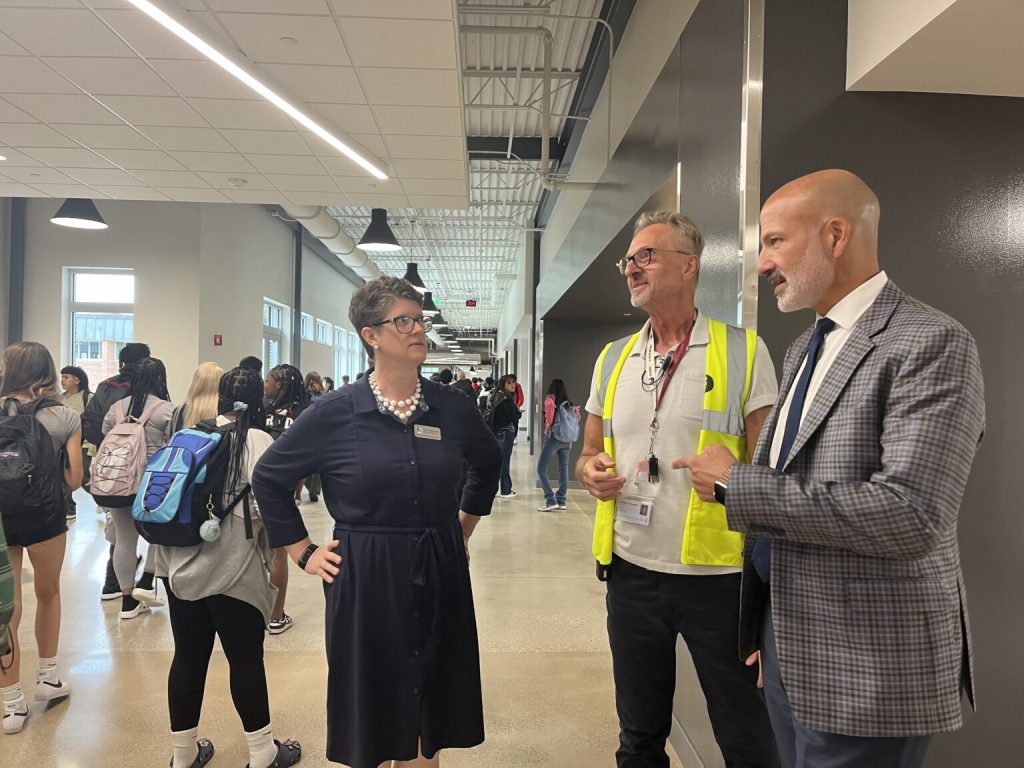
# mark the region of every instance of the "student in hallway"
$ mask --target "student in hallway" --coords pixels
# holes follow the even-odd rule
[[[63,392],[62,402],[81,416],[87,406],[92,394],[90,389],[88,376],[84,370],[75,366],[67,366],[61,369],[60,381]],[[95,453],[96,447],[83,440],[82,445],[83,469],[82,488],[88,491],[90,461]],[[66,488],[67,518],[69,522],[75,520],[77,516],[77,505],[70,490]]]
[[[37,601],[35,635],[39,657],[34,694],[37,703],[68,697],[71,685],[58,675],[58,647],[61,623],[60,576],[65,554],[67,529],[63,485],[72,491],[80,487],[82,476],[81,425],[79,414],[58,401],[57,377],[53,360],[46,348],[35,342],[20,342],[5,348],[0,366],[0,402],[5,442],[20,429],[20,437],[4,447],[8,452],[33,452],[36,463],[35,494],[18,475],[0,481],[0,514],[5,529],[15,588],[15,611],[10,624],[11,654],[0,658],[0,695],[3,701],[3,733],[16,734],[22,730],[31,713],[20,679],[20,651],[18,633],[23,604],[21,572],[26,551],[33,570],[33,585]],[[25,419],[34,419],[39,425],[24,424]]]
[[[511,468],[511,459],[521,416],[521,411],[515,403],[516,384],[514,375],[506,375],[499,380],[489,399],[485,416],[498,440],[502,450],[502,465],[500,481],[500,498],[513,498],[518,494],[512,489]]]
[[[212,362],[204,362],[199,365],[194,372],[185,402],[176,407],[173,420],[172,433],[194,426],[201,421],[212,419],[217,416],[218,387],[224,371],[219,364]]]
[[[573,405],[569,399],[563,379],[556,378],[551,381],[544,402],[544,440],[537,466],[537,472],[545,497],[545,502],[537,511],[549,511],[559,509],[566,509],[566,504],[569,476],[569,455],[572,444],[579,438],[580,407]],[[553,456],[557,457],[558,465],[559,486],[557,492],[553,491],[548,476],[549,465]]]

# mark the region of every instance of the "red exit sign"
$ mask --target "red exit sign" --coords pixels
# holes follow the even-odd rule
[[[465,302],[466,307],[473,308],[477,307],[477,300],[475,299],[470,299]]]

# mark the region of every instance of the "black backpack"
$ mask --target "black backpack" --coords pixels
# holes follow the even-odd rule
[[[39,528],[51,523],[66,513],[62,485],[63,473],[59,457],[61,452],[56,451],[49,433],[36,417],[38,409],[60,404],[45,397],[28,406],[23,406],[15,399],[7,398],[0,412],[0,510],[7,533],[18,533]]]
[[[496,410],[505,400],[509,399],[508,393],[496,388],[487,399],[487,403],[484,412],[483,416],[485,423],[492,432],[496,432],[494,420]]]

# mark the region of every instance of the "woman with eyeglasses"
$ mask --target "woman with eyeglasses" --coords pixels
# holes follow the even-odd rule
[[[384,276],[361,287],[352,298],[349,316],[373,362],[370,374],[351,385],[318,398],[264,456],[256,470],[252,483],[272,546],[284,546],[302,570],[323,580],[326,602],[328,759],[356,768],[399,767],[432,768],[438,766],[440,749],[477,746],[484,738],[477,633],[468,565],[468,541],[480,517],[490,513],[502,460],[497,443],[468,397],[420,377],[418,368],[425,361],[431,320],[422,314],[422,298],[407,281]],[[290,494],[299,478],[320,473],[327,507],[335,523],[331,542],[313,543]],[[457,494],[465,463],[466,477],[461,497]]]

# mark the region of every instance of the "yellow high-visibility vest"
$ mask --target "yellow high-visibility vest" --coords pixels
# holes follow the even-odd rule
[[[698,453],[710,445],[724,445],[740,461],[747,461],[744,409],[750,390],[757,336],[755,331],[735,327],[709,319],[709,343],[707,348],[706,373],[713,386],[705,392],[702,422],[697,449]],[[704,502],[691,490],[679,562],[690,565],[723,566],[742,566],[743,534],[728,529],[725,507],[715,502]],[[605,345],[597,365],[598,390],[603,402],[603,450],[614,459],[613,412],[616,386],[623,366],[640,337],[640,332]],[[600,565],[609,565],[612,559],[616,500],[597,503],[593,540],[593,553]],[[617,361],[613,366],[605,366],[609,359]]]

